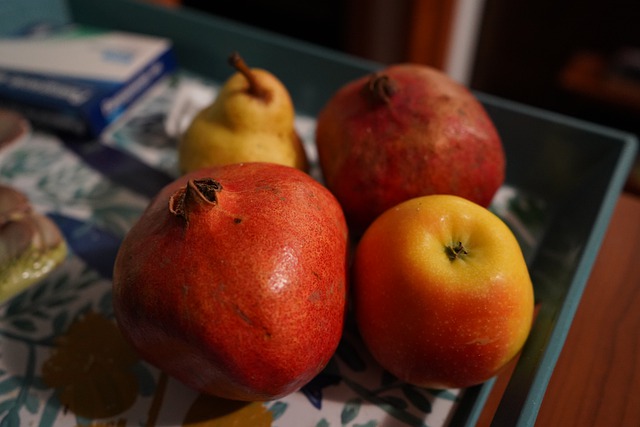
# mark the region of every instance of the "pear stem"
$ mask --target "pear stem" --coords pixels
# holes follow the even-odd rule
[[[262,99],[267,100],[269,96],[269,92],[262,86],[260,84],[255,77],[254,73],[252,71],[237,51],[229,55],[228,62],[232,66],[246,78],[249,84],[248,93],[254,96]]]

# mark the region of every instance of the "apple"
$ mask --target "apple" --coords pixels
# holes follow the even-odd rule
[[[356,320],[364,343],[381,366],[405,382],[429,388],[462,388],[481,383],[495,375],[521,351],[531,329],[534,306],[534,292],[527,266],[516,238],[506,224],[488,209],[461,197],[450,195],[431,195],[410,199],[386,211],[373,222],[357,245],[353,267],[353,300]]]

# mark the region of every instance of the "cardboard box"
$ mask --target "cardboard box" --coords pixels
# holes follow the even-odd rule
[[[22,112],[36,126],[79,136],[96,136],[115,120],[134,102],[160,80],[175,71],[176,63],[171,42],[167,39],[125,32],[111,31],[76,25],[69,25],[42,32],[28,32],[17,37],[0,39],[0,105]]]

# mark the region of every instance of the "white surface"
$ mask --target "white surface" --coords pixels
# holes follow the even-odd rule
[[[449,76],[461,83],[468,86],[471,80],[476,51],[484,10],[485,0],[457,0],[454,14],[450,39],[450,44],[447,53],[444,69]]]

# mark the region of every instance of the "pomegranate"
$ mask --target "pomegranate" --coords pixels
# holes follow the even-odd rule
[[[319,114],[317,120],[316,139],[320,166],[327,186],[341,203],[351,230],[359,234],[382,212],[410,198],[433,194],[451,194],[463,197],[486,207],[504,180],[505,157],[501,140],[493,123],[481,104],[469,90],[438,70],[423,65],[396,64],[370,76],[365,76],[345,84],[328,101]]]
[[[322,370],[334,353],[341,337],[346,305],[348,229],[340,205],[327,189],[308,175],[292,167],[268,163],[237,163],[195,171],[186,175],[161,190],[123,240],[114,265],[113,302],[116,318],[124,335],[144,359],[200,392],[230,399],[250,401],[269,400],[286,395],[302,387]]]

